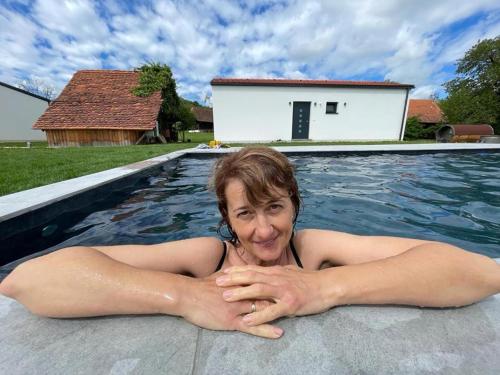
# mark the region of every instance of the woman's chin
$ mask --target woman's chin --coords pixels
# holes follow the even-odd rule
[[[286,247],[281,244],[278,238],[269,243],[252,243],[252,247],[254,251],[254,255],[255,255],[263,261],[271,261],[279,259]]]

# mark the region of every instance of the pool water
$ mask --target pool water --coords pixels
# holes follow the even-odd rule
[[[365,235],[382,235],[410,237],[448,242],[472,251],[494,257],[500,257],[500,153],[438,153],[417,155],[399,154],[347,155],[335,156],[290,156],[297,169],[297,176],[303,200],[303,207],[296,228],[319,228],[343,231]],[[147,244],[198,236],[215,235],[219,218],[214,193],[206,189],[214,159],[206,158],[182,158],[173,172],[162,172],[149,178],[145,187],[135,191],[114,207],[94,212],[75,225],[65,229],[66,239],[49,250],[75,245]]]

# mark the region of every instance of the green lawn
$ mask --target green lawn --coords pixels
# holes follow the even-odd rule
[[[10,147],[25,147],[27,143],[19,142],[12,143],[6,142],[0,143],[0,196],[76,177],[101,171],[143,160],[178,150],[193,147],[200,143],[207,143],[213,139],[213,133],[185,133],[186,141],[190,138],[191,142],[182,143],[105,147],[84,147],[48,148],[46,142],[33,142],[31,148],[6,148]],[[274,142],[265,144],[272,146],[326,145],[335,145],[407,143],[426,143],[432,141],[422,140],[410,142]],[[231,144],[231,146],[242,146],[245,144]]]

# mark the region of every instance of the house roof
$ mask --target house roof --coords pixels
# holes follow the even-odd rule
[[[238,78],[214,78],[211,82],[211,86],[280,86],[303,87],[350,87],[373,88],[403,88],[410,89],[414,88],[414,85],[408,84],[402,84],[395,82],[363,81],[331,80],[304,80],[282,79],[270,79]]]
[[[111,70],[81,70],[75,74],[59,96],[38,120],[32,128],[37,129],[47,130],[58,129],[116,129],[139,130],[150,130],[155,127],[162,100],[160,92],[156,92],[148,97],[137,97],[129,91],[138,85],[139,72]]]
[[[193,113],[196,119],[196,121],[201,122],[206,122],[213,123],[213,112],[212,108],[192,107],[191,110]]]
[[[47,98],[30,92],[20,88],[12,86],[6,83],[0,81],[0,86],[4,86],[5,87],[19,92],[36,98],[47,102],[50,103],[51,101],[51,100]]]
[[[408,118],[413,117],[417,117],[421,123],[439,123],[443,121],[443,114],[440,108],[437,103],[433,100],[429,99],[410,99],[409,101]]]

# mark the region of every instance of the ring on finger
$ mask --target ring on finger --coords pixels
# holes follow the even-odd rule
[[[253,303],[252,301],[251,308],[251,313],[255,313],[256,311],[256,305],[255,300]]]

